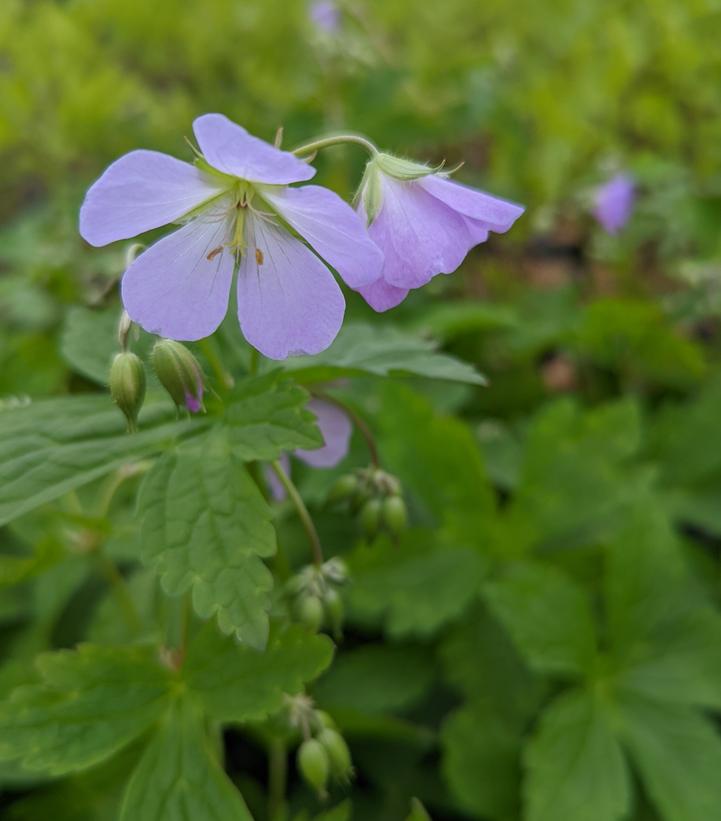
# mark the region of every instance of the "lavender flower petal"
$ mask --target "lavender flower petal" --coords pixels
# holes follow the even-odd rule
[[[345,306],[343,295],[331,272],[305,245],[284,230],[251,213],[248,217],[246,236],[247,247],[242,259],[238,276],[238,316],[242,332],[249,343],[269,358],[278,360],[293,355],[318,353],[330,345],[341,327]]]
[[[385,261],[382,277],[387,283],[401,289],[416,288],[426,284],[437,273],[449,273],[456,270],[474,243],[464,218],[432,196],[414,182],[402,182],[383,177],[383,206],[369,228],[371,239],[383,250]]]
[[[290,188],[264,191],[262,195],[299,234],[306,239],[316,252],[335,268],[349,287],[358,289],[379,279],[383,265],[383,254],[370,238],[363,221],[346,202],[333,192],[320,186],[310,185],[300,188]]]
[[[340,27],[340,11],[336,3],[331,0],[315,0],[310,4],[309,11],[309,16],[312,22],[319,30],[328,34],[336,33]]]
[[[333,404],[320,399],[312,399],[308,404],[307,408],[316,415],[319,428],[324,440],[324,446],[315,450],[297,449],[294,455],[314,468],[328,468],[333,467],[341,461],[348,453],[352,427],[350,419],[340,408]]]
[[[388,284],[384,279],[380,279],[370,285],[360,289],[359,291],[367,303],[377,312],[383,312],[395,307],[403,301],[409,293],[409,289],[404,289]]]
[[[626,225],[632,214],[635,202],[635,184],[632,178],[627,174],[619,173],[603,185],[596,191],[594,215],[606,232],[613,235],[617,233]]]
[[[253,182],[272,184],[285,184],[308,180],[314,176],[316,170],[289,152],[282,151],[251,135],[244,129],[221,114],[211,113],[199,117],[194,121],[193,128],[199,146],[207,162],[221,172]]]
[[[219,326],[227,311],[234,266],[234,255],[222,245],[227,239],[228,225],[225,219],[208,217],[196,219],[159,241],[138,257],[125,273],[122,282],[122,300],[130,318],[151,333],[177,340],[195,340],[208,336]]]
[[[110,165],[88,191],[80,211],[79,230],[84,239],[92,245],[101,246],[118,240],[130,238],[147,231],[175,221],[205,201],[217,196],[223,189],[221,184],[212,180],[191,165],[159,152],[144,150],[137,150],[124,155]]]
[[[503,233],[509,230],[517,219],[523,214],[525,209],[521,206],[434,174],[418,179],[417,184],[438,200],[457,212],[475,221],[483,223],[484,227],[497,233]]]

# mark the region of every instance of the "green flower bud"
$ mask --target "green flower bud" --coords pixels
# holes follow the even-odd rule
[[[336,725],[332,717],[326,711],[320,710],[315,710],[314,715],[315,723],[317,726],[319,732],[326,728],[332,729],[336,729]]]
[[[323,745],[315,739],[308,739],[300,745],[297,756],[297,766],[304,780],[317,791],[320,797],[324,797],[326,793],[326,785],[329,777],[330,765],[329,755]]]
[[[179,408],[184,407],[192,413],[196,413],[203,409],[203,401],[204,385],[202,369],[194,356],[184,345],[169,339],[161,339],[155,345],[151,354],[151,362],[154,370],[159,380]]]
[[[374,498],[367,501],[363,506],[360,513],[360,523],[363,530],[368,538],[373,538],[378,532],[381,522],[382,503],[380,499]]]
[[[349,749],[343,737],[335,730],[331,728],[326,728],[320,732],[317,739],[325,750],[327,754],[330,765],[330,771],[333,776],[342,780],[347,780],[351,775],[353,770],[351,757]]]
[[[407,509],[403,499],[399,496],[393,495],[384,499],[382,509],[382,519],[384,525],[392,535],[399,536],[405,529],[407,525]]]
[[[296,618],[313,632],[317,632],[323,624],[324,616],[324,608],[321,599],[313,595],[303,595],[296,600],[294,609]]]
[[[340,557],[333,557],[323,563],[321,570],[324,577],[330,582],[334,584],[342,584],[346,582],[348,578],[348,571],[346,563]]]
[[[342,599],[339,593],[334,588],[328,588],[325,593],[323,598],[323,602],[326,620],[336,638],[342,637],[342,629],[344,617],[344,607]]]
[[[130,352],[121,352],[116,355],[110,368],[109,383],[111,396],[126,418],[129,432],[137,429],[137,418],[145,396],[146,382],[144,365],[138,356]]]
[[[352,474],[346,474],[338,479],[334,484],[328,494],[328,503],[340,502],[352,498],[358,488],[358,480],[356,476]]]

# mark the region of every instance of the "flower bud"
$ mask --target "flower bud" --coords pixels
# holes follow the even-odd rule
[[[319,732],[327,728],[332,729],[336,729],[336,724],[330,714],[322,710],[314,710],[314,719]]]
[[[361,510],[359,519],[362,528],[368,538],[373,538],[378,532],[381,522],[382,500],[374,498],[366,502]]]
[[[297,763],[299,771],[306,782],[317,791],[320,797],[324,797],[326,793],[326,785],[329,777],[330,765],[329,755],[323,745],[317,739],[306,739],[299,748],[297,756]]]
[[[159,380],[178,407],[185,407],[189,412],[196,413],[203,409],[203,401],[204,385],[202,369],[193,354],[183,345],[173,340],[167,339],[161,339],[155,345],[151,354],[151,362],[154,370]]]
[[[336,638],[341,638],[344,615],[344,607],[342,599],[339,593],[334,588],[328,588],[323,597],[324,614],[327,622],[333,633]]]
[[[358,478],[353,474],[346,474],[338,479],[334,484],[328,494],[328,502],[332,503],[344,501],[353,497],[358,488]]]
[[[337,584],[344,584],[348,579],[348,569],[344,559],[337,557],[334,557],[324,562],[321,569],[322,574],[330,583]]]
[[[382,523],[393,536],[398,536],[405,530],[407,523],[407,509],[403,500],[400,496],[394,495],[384,499],[382,507]]]
[[[303,595],[297,599],[294,606],[296,618],[313,632],[317,632],[323,624],[324,616],[324,609],[322,601],[316,595]]]
[[[145,396],[146,381],[144,365],[139,357],[131,352],[121,352],[116,355],[110,368],[109,383],[111,396],[126,418],[129,432],[137,429],[137,418]]]
[[[349,749],[344,739],[337,731],[331,728],[326,728],[318,735],[317,739],[325,750],[329,761],[331,774],[338,779],[345,780],[349,779],[353,772],[351,756]]]

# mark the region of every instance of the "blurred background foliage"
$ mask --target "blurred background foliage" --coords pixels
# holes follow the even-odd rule
[[[348,315],[430,337],[490,376],[486,390],[440,383],[356,384],[345,389],[378,432],[383,459],[407,486],[415,527],[401,545],[363,545],[348,519],[326,511],[321,501],[335,474],[365,460],[360,443],[337,472],[295,468],[331,551],[346,554],[354,573],[347,640],[314,694],[348,735],[357,764],[352,818],[379,821],[404,819],[410,794],[420,796],[434,818],[545,821],[712,821],[721,817],[721,742],[713,712],[721,707],[721,621],[718,614],[721,535],[721,51],[721,3],[716,0],[558,0],[550,4],[527,0],[347,0],[336,32],[316,28],[304,0],[2,0],[0,18],[0,400],[91,390],[69,340],[81,319],[75,305],[115,313],[125,248],[88,249],[76,234],[77,210],[87,185],[120,153],[142,146],[188,158],[192,118],[219,110],[267,140],[283,125],[286,147],[341,127],[365,132],[382,147],[422,160],[463,164],[457,178],[527,205],[528,212],[512,232],[475,250],[457,275],[439,278],[389,315],[376,316],[351,294]],[[69,595],[97,603],[57,524],[20,522],[5,537],[9,551],[36,550],[32,568],[4,581],[0,604],[8,663],[0,671],[3,690],[13,682],[18,663],[47,646],[62,646],[84,635],[86,617]],[[16,773],[4,773],[8,819],[35,819],[107,819],[117,778],[113,767],[25,793]],[[591,217],[594,188],[619,169],[634,175],[639,195],[631,220],[619,235],[607,236]],[[228,740],[227,767],[260,819],[264,763],[259,746],[241,734]],[[342,147],[318,158],[319,180],[352,197],[364,157]],[[301,556],[302,537],[288,521],[281,538]],[[117,527],[132,528],[129,499]]]

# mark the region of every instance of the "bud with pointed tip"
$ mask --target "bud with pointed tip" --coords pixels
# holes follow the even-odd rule
[[[110,394],[126,418],[129,433],[137,429],[137,418],[145,396],[146,382],[144,365],[136,354],[125,351],[117,354],[112,362],[109,378]]]
[[[306,782],[317,791],[320,797],[324,797],[326,793],[326,787],[330,770],[330,760],[325,748],[318,740],[312,738],[304,741],[299,748],[297,756],[298,769]]]
[[[323,601],[324,611],[327,623],[332,631],[334,636],[339,640],[342,636],[342,629],[344,617],[344,607],[342,599],[339,593],[333,588],[329,588],[324,592]]]
[[[161,339],[155,345],[151,354],[151,362],[154,370],[159,380],[178,407],[184,407],[193,414],[203,410],[203,403],[204,383],[202,369],[193,354],[181,343],[168,339]]]
[[[319,734],[317,739],[325,750],[328,756],[331,772],[334,777],[344,781],[349,779],[352,774],[353,770],[351,757],[349,749],[343,737],[335,730],[331,728],[325,728]]]

